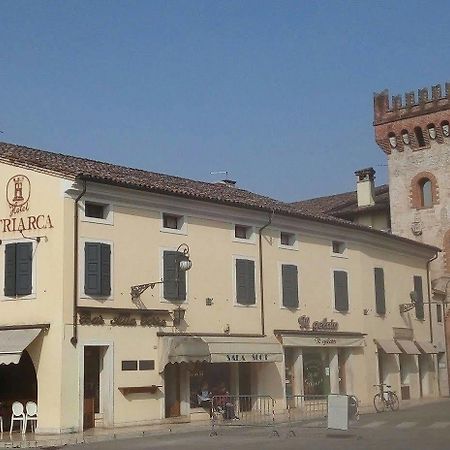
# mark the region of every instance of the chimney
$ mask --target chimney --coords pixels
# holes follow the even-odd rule
[[[375,204],[375,187],[374,183],[375,177],[375,171],[371,166],[370,168],[362,169],[355,172],[355,174],[357,177],[357,201],[358,207],[362,207],[371,206]]]

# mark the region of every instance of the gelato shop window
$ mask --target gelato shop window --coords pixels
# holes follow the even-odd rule
[[[196,363],[191,366],[190,373],[190,407],[192,408],[205,407],[206,404],[213,395],[217,395],[224,394],[223,389],[230,393],[230,364],[224,363],[217,363],[213,364],[209,363]]]
[[[329,357],[327,349],[319,349],[312,351],[303,351],[303,376],[304,392],[305,396],[326,395],[330,393],[330,378]]]

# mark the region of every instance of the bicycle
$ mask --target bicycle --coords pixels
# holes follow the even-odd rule
[[[399,410],[399,400],[395,392],[391,390],[391,386],[384,383],[376,384],[372,386],[379,387],[381,391],[374,395],[373,401],[374,407],[377,412],[381,412],[387,409],[394,411]],[[388,389],[384,389],[384,385],[386,388]]]
[[[353,420],[358,421],[360,416],[359,411],[359,407],[358,409],[359,402],[356,396],[354,395],[349,395],[348,398],[348,416],[349,420]]]

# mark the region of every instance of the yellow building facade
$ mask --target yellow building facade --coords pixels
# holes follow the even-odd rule
[[[298,395],[355,394],[363,405],[371,405],[376,383],[387,382],[405,399],[440,396],[438,369],[439,348],[431,344],[428,308],[427,266],[439,249],[358,225],[296,209],[287,204],[253,194],[230,185],[196,182],[8,144],[0,144],[0,240],[0,401],[9,406],[12,401],[36,400],[39,408],[37,433],[69,433],[91,426],[107,427],[146,424],[183,416],[191,420],[206,415],[197,395],[207,384],[209,390],[223,383],[233,395],[271,395],[278,409],[286,408],[287,397]],[[399,306],[410,303],[411,291],[417,307]]]

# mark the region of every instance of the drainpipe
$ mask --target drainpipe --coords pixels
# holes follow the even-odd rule
[[[272,219],[274,212],[272,211],[268,221],[264,226],[259,229],[259,264],[260,286],[261,310],[261,335],[265,337],[265,329],[264,308],[264,295],[263,272],[263,267],[262,244],[262,231],[266,228],[272,223]]]
[[[86,191],[86,180],[83,180],[83,188],[81,192],[75,200],[74,205],[74,241],[73,245],[74,253],[74,273],[73,278],[74,282],[73,289],[73,328],[71,340],[70,340],[73,346],[76,347],[78,340],[78,330],[77,323],[78,319],[77,314],[78,286],[79,283],[78,278],[78,266],[79,234],[79,217],[78,204],[81,198],[85,195]]]
[[[427,273],[427,286],[428,308],[429,315],[430,337],[430,342],[433,343],[433,332],[432,317],[431,300],[431,296],[430,275],[430,266],[431,262],[437,259],[438,255],[437,251],[434,256],[429,260],[428,259],[426,267]]]

